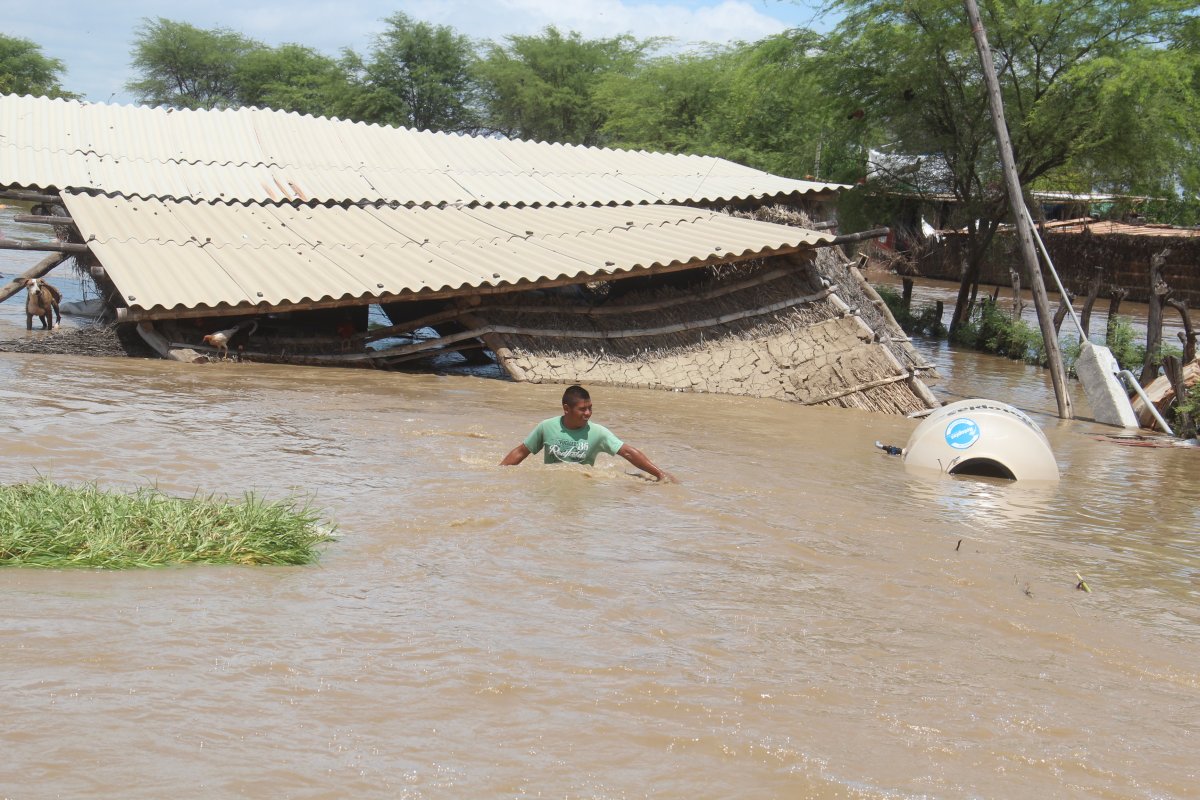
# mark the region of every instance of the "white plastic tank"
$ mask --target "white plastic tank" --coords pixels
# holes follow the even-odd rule
[[[932,471],[955,475],[977,475],[1023,481],[1059,481],[1058,466],[1045,434],[1028,415],[1011,405],[986,399],[973,399],[954,402],[938,409],[921,422],[908,440],[903,457],[906,471]]]

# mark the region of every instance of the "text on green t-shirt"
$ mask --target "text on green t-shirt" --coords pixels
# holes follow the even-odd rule
[[[524,442],[529,451],[535,454],[544,449],[544,463],[579,463],[593,465],[598,453],[604,452],[615,456],[624,443],[604,426],[589,422],[577,429],[566,428],[561,416],[548,419],[538,424]]]

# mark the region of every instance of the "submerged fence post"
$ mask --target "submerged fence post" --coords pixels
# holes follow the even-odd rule
[[[1146,351],[1142,370],[1139,381],[1144,387],[1157,376],[1158,371],[1157,362],[1162,343],[1163,308],[1171,293],[1171,289],[1162,277],[1162,268],[1171,252],[1168,248],[1152,255],[1150,267],[1150,292],[1148,300]]]

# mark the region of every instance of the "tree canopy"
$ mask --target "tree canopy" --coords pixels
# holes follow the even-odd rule
[[[0,34],[0,94],[12,94],[42,96],[69,99],[77,97],[61,87],[61,74],[66,70],[62,60],[46,56],[39,45],[29,40]]]
[[[597,98],[598,88],[604,77],[634,73],[642,64],[647,53],[659,43],[655,40],[639,40],[627,35],[604,39],[586,39],[576,32],[564,35],[551,25],[538,35],[506,37],[505,44],[491,44],[478,66],[478,73],[487,114],[486,126],[504,135],[528,139],[589,145],[600,144],[608,110]]]
[[[1086,164],[1094,181],[1129,186],[1139,169],[1137,150],[1147,141],[1162,142],[1172,126],[1164,117],[1172,103],[1184,100],[1167,78],[1146,81],[1151,71],[1182,61],[1164,45],[1183,20],[1184,4],[1174,0],[1122,0],[1066,4],[1052,0],[993,0],[980,8],[996,62],[1019,176],[1024,186]],[[840,0],[838,6],[846,15],[825,49],[832,87],[846,115],[862,117],[857,135],[864,141],[895,144],[896,152],[928,155],[941,164],[973,243],[952,329],[968,311],[967,291],[977,285],[979,266],[999,222],[1008,214],[979,62],[960,0]]]
[[[144,20],[135,35],[130,90],[139,102],[193,108],[249,105],[439,131],[482,132],[537,140],[717,155],[786,176],[856,183],[868,172],[868,150],[890,153],[888,168],[872,177],[887,188],[919,189],[935,164],[938,189],[955,195],[961,223],[977,237],[968,271],[976,267],[1006,209],[977,55],[960,0],[832,0],[843,19],[830,35],[796,28],[755,42],[661,53],[667,41],[623,36],[595,39],[549,27],[538,33],[475,43],[449,26],[429,24],[399,12],[388,17],[366,53],[324,54],[297,42],[271,47],[227,28],[204,29],[162,17]],[[1163,215],[1178,223],[1200,216],[1200,23],[1188,0],[983,0],[982,9],[1001,82],[1021,180],[1026,187],[1103,191],[1171,198]],[[59,82],[64,65],[27,40],[0,36],[0,91],[68,96]],[[860,202],[844,197],[846,210]]]
[[[275,48],[257,47],[247,52],[236,64],[233,77],[234,96],[238,105],[251,106],[318,115],[336,115],[350,103],[349,95],[353,92],[341,63],[310,48],[297,44],[285,44]]]
[[[264,45],[229,29],[219,28],[208,30],[159,17],[153,20],[145,19],[136,34],[132,54],[132,66],[141,77],[126,84],[126,88],[141,102],[154,105],[166,105],[182,108],[217,108],[238,105],[238,69],[243,59],[251,53],[262,49]]]
[[[386,18],[386,30],[377,36],[367,59],[355,62],[360,91],[356,99],[355,116],[375,122],[424,130],[464,132],[477,129],[476,87],[472,71],[476,56],[471,41],[448,26],[436,26],[417,21],[401,12]]]
[[[843,135],[836,110],[826,98],[820,53],[821,38],[811,31],[796,29],[754,43],[652,58],[634,72],[607,76],[595,93],[608,112],[602,131],[608,144],[626,147],[717,155],[779,174],[800,177],[821,175],[839,180],[852,179],[861,172],[856,144]]]
[[[596,86],[594,98],[607,114],[601,131],[608,144],[620,147],[675,152],[702,152],[714,147],[713,117],[726,101],[727,86],[723,80],[730,54],[726,49],[714,49],[706,52],[677,54],[650,59],[636,72],[624,72],[607,75]]]

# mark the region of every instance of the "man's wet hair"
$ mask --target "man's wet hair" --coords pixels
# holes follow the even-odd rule
[[[570,385],[564,392],[562,399],[562,404],[572,407],[580,401],[590,400],[590,394],[586,389],[579,385]]]

